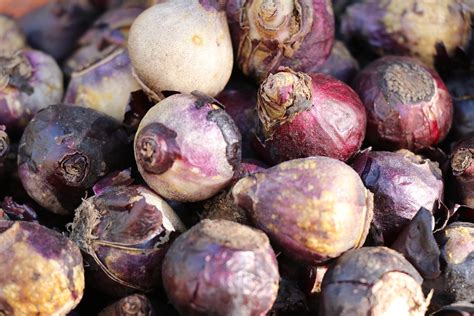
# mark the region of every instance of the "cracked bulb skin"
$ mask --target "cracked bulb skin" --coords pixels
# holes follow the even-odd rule
[[[137,185],[112,185],[103,189],[96,195],[86,200],[76,209],[74,221],[71,225],[71,232],[70,237],[84,253],[84,259],[87,263],[86,278],[91,286],[108,295],[120,297],[136,292],[149,292],[156,289],[161,281],[161,266],[164,255],[175,238],[187,229],[171,207],[160,197],[146,187]]]
[[[91,188],[100,178],[115,170],[120,170],[129,166],[131,159],[132,139],[126,127],[111,117],[91,109],[71,105],[57,104],[48,107],[38,112],[28,125],[20,141],[18,157],[18,171],[25,190],[32,199],[47,210],[54,213],[64,215],[70,215],[86,195],[87,190]]]
[[[163,100],[150,109],[142,120],[135,137],[135,157],[139,171],[146,183],[161,196],[167,199],[184,202],[191,202],[202,201],[215,195],[221,190],[229,186],[232,180],[239,170],[241,161],[241,135],[235,123],[216,100],[200,93],[196,92],[190,95],[186,94],[175,94]]]
[[[0,220],[0,247],[2,251],[2,260],[0,260],[0,313],[6,315],[66,315],[81,301],[84,289],[84,272],[82,258],[79,248],[71,241],[61,234],[35,223],[20,221],[14,221]]]
[[[385,55],[389,54],[411,56],[419,59],[428,66],[433,66],[440,52],[449,56],[455,55],[456,50],[466,49],[470,39],[471,19],[467,6],[461,0],[440,0],[436,1],[424,0],[389,0],[385,1],[373,0],[363,0],[348,7],[341,19],[341,32],[344,38],[366,43],[372,50],[380,55]]]
[[[325,156],[345,161],[352,157],[359,149],[364,139],[366,126],[366,118],[365,109],[358,95],[346,84],[332,77],[322,74],[307,74],[286,68],[270,75],[260,86],[257,99],[257,108],[260,121],[260,133],[257,134],[258,140],[256,144],[257,149],[269,162],[274,164],[292,159],[314,156]]]
[[[279,286],[279,275],[277,261],[267,236],[259,230],[233,222],[224,220],[203,220],[177,238],[165,256],[162,270],[164,287],[171,302],[181,315],[265,315],[271,308],[276,299]]]
[[[358,172],[364,184],[374,195],[374,218],[372,224],[373,228],[382,236],[386,245],[390,245],[404,228],[416,214],[421,206],[432,212],[437,206],[439,201],[443,201],[444,187],[443,176],[438,164],[406,150],[400,150],[396,152],[376,151],[354,158],[352,165]]]
[[[444,83],[435,70],[427,67],[414,58],[395,56],[386,56],[372,62],[359,73],[353,83],[354,90],[358,93],[366,109],[367,115],[367,139],[368,143],[378,149],[393,150],[405,148],[414,151],[437,145],[445,138],[452,124],[453,108],[451,97]]]
[[[339,256],[346,251],[363,246],[373,215],[373,196],[364,186],[359,176],[354,170],[344,163],[332,158],[317,156],[308,158],[291,160],[239,180],[232,189],[235,204],[246,210],[255,226],[263,230],[284,254],[300,262],[312,265],[319,265]]]
[[[35,113],[46,106],[60,102],[63,96],[63,75],[58,65],[52,57],[40,51],[29,49],[24,49],[14,52],[2,51],[0,47],[0,125],[5,125],[10,133],[19,138],[24,129]]]
[[[363,248],[349,251],[341,256],[330,267],[323,278],[320,307],[320,315],[324,316],[347,315],[353,315],[357,316],[368,315],[380,316],[385,315],[397,315],[424,316],[431,299],[429,295],[426,299],[421,289],[422,278],[416,270],[402,255],[395,251],[384,247],[365,247]]]
[[[237,59],[240,68],[245,75],[252,77],[259,82],[263,81],[269,73],[276,71],[280,66],[290,67],[296,71],[309,71],[323,64],[330,54],[334,41],[334,32],[335,26],[331,0],[325,0],[229,0],[227,4],[227,15]]]
[[[137,79],[145,91],[156,100],[164,99],[163,91],[174,91],[182,93],[190,93],[194,90],[198,90],[212,97],[216,96],[223,90],[231,75],[233,64],[232,44],[224,8],[220,1],[200,0],[170,0],[162,1],[146,10],[135,20],[130,30],[128,42],[128,48],[132,65]]]

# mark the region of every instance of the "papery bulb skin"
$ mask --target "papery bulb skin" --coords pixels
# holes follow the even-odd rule
[[[326,316],[333,315],[371,315],[378,316],[396,313],[413,316],[422,316],[426,313],[430,300],[430,295],[425,299],[421,286],[422,278],[413,266],[400,254],[393,250],[383,247],[365,247],[363,248],[349,251],[337,259],[334,264],[330,266],[323,279],[320,307],[320,315]]]
[[[83,263],[81,254],[79,249],[73,242],[63,235],[38,224],[22,221],[12,221],[0,220],[0,246],[2,250],[2,259],[0,263],[0,310],[7,315],[66,315],[81,301],[85,284]]]
[[[24,187],[30,197],[47,210],[57,214],[70,215],[86,195],[87,190],[91,188],[98,180],[113,171],[127,168],[131,162],[130,156],[132,141],[129,130],[119,122],[106,115],[91,109],[68,105],[59,104],[50,106],[39,112],[35,116],[27,126],[20,142],[18,157],[18,171]]]
[[[282,252],[293,259],[310,265],[322,264],[340,255],[350,249],[361,247],[364,242],[368,232],[373,213],[373,198],[371,193],[366,189],[357,173],[347,165],[335,159],[318,156],[308,158],[291,160],[261,172],[256,173],[242,179],[231,189],[236,205],[245,209],[254,224],[268,234],[271,240],[280,247]]]
[[[240,68],[245,75],[250,76],[259,82],[263,81],[269,73],[276,71],[280,66],[286,66],[298,71],[306,72],[323,64],[329,55],[334,41],[334,19],[331,0],[251,0],[247,1],[241,0],[230,0],[227,4],[227,14],[237,60]]]
[[[166,96],[162,92],[172,91],[183,93],[190,93],[194,90],[198,90],[210,96],[214,97],[223,90],[231,75],[233,64],[233,56],[231,40],[225,12],[219,1],[177,0],[162,1],[146,10],[135,20],[130,30],[128,42],[128,49],[135,74],[143,89],[155,99],[160,100]]]
[[[79,48],[64,62],[63,69],[66,75],[71,75],[71,73],[80,71],[90,67],[106,57],[119,48],[126,48],[129,31],[132,24],[136,18],[144,9],[145,5],[135,4],[133,5],[125,5],[108,11],[98,18],[85,34],[81,36],[78,42]]]
[[[7,51],[13,53],[20,49],[24,48],[26,45],[26,38],[14,19],[6,15],[0,13],[0,53]]]
[[[225,112],[216,100],[196,92],[190,95],[184,94],[175,94],[163,100],[149,110],[141,122],[135,137],[135,156],[140,173],[148,185],[156,192],[165,198],[183,202],[192,202],[201,201],[211,197],[223,189],[229,186],[235,174],[239,171],[241,160],[241,137],[237,127],[230,116]]]
[[[354,90],[358,93],[365,106],[367,114],[367,141],[376,148],[386,150],[407,149],[415,151],[435,145],[442,141],[448,133],[452,124],[453,110],[451,97],[446,87],[436,71],[425,66],[414,58],[394,56],[386,56],[371,63],[358,74],[353,83]]]
[[[364,107],[356,93],[348,86],[342,82],[324,74],[307,74],[286,69],[282,69],[278,72],[270,75],[261,85],[258,93],[257,106],[261,132],[258,136],[260,145],[268,162],[273,164],[292,159],[314,156],[325,156],[345,161],[352,157],[359,149],[365,136],[366,118]]]
[[[418,58],[429,66],[433,65],[440,51],[449,55],[453,55],[457,49],[466,49],[470,39],[470,29],[471,19],[467,7],[460,0],[444,0],[440,1],[420,0],[390,0],[386,1],[370,0],[364,0],[349,6],[341,20],[341,32],[346,39],[365,42],[372,50],[381,55],[389,54],[410,56]]]
[[[0,125],[5,125],[8,131],[15,137],[21,136],[23,130],[36,112],[52,104],[60,102],[63,96],[63,76],[59,67],[53,58],[40,51],[28,49],[24,49],[11,53],[0,54]]]
[[[106,294],[120,297],[136,291],[143,292],[149,292],[159,286],[161,279],[161,266],[164,255],[175,238],[186,229],[171,207],[160,197],[145,187],[136,185],[111,185],[100,190],[98,194],[86,200],[76,209],[74,221],[71,225],[71,232],[70,237],[84,253],[84,259],[87,263],[86,276],[92,286]]]
[[[171,302],[182,315],[265,315],[271,308],[277,296],[279,279],[278,267],[274,251],[271,247],[267,236],[260,231],[247,226],[224,220],[204,220],[177,238],[165,256],[162,273],[164,287]]]
[[[374,195],[374,218],[372,224],[377,232],[381,234],[386,245],[390,245],[401,231],[417,213],[421,206],[432,212],[437,208],[437,202],[443,200],[444,185],[441,171],[438,164],[406,150],[394,152],[374,151],[356,158],[353,162],[353,166],[359,173],[365,185]]]
[[[88,67],[73,72],[64,98],[65,103],[91,108],[109,115],[119,121],[124,121],[127,109],[132,92],[140,90],[140,86],[133,76],[129,57],[127,51],[122,48],[118,48],[103,59]]]

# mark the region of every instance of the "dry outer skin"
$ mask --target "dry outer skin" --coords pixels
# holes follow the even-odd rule
[[[277,296],[279,277],[277,262],[267,236],[258,230],[232,222],[223,220],[204,220],[177,238],[166,255],[163,265],[163,284],[170,300],[182,315],[265,315],[271,308]]]
[[[75,307],[81,300],[84,288],[84,274],[81,255],[79,249],[65,237],[38,224],[23,222],[12,222],[0,221],[0,253],[2,253],[0,261],[0,314],[11,315],[65,315]]]
[[[438,201],[442,201],[444,186],[441,171],[438,164],[414,154],[406,150],[401,150],[394,153],[379,151],[370,152],[367,157],[357,157],[353,165],[359,164],[359,160],[367,159],[357,169],[366,187],[374,193],[374,213],[373,226],[383,237],[386,245],[390,245],[402,230],[417,213],[421,206],[432,212]]]
[[[334,21],[331,0],[233,0],[227,2],[227,13],[240,68],[244,74],[254,77],[260,82],[264,80],[269,73],[276,71],[279,66],[287,66],[299,71],[304,71],[315,68],[323,63],[329,55],[334,39]]]
[[[71,226],[71,239],[75,241],[83,252],[87,254],[88,269],[86,271],[95,287],[110,295],[120,296],[133,290],[150,291],[158,285],[160,280],[161,261],[167,249],[176,236],[186,229],[178,217],[167,203],[158,196],[144,187],[138,186],[119,186],[106,188],[98,195],[84,201],[76,211],[75,218]]]
[[[321,74],[313,74],[309,75],[286,68],[272,74],[261,84],[258,94],[257,107],[262,135],[258,138],[270,162],[276,163],[292,159],[313,156],[326,156],[344,161],[350,158],[360,147],[365,136],[366,118],[364,106],[356,93],[347,85],[327,75]]]
[[[215,96],[223,90],[231,74],[233,63],[233,57],[232,46],[228,27],[225,12],[212,6],[200,4],[198,0],[173,0],[171,1],[163,1],[143,12],[134,22],[130,30],[128,45],[130,57],[136,76],[146,91],[151,93],[157,99],[163,99],[162,91],[175,91],[183,93],[190,93],[196,89],[208,95]]]
[[[140,89],[138,82],[134,79],[128,54],[125,49],[117,49],[99,62],[79,71],[72,73],[70,82],[64,98],[64,102],[80,106],[88,107],[107,114],[111,116],[119,121],[123,121],[127,108],[131,93]]]
[[[468,11],[461,0],[440,0],[436,1],[426,0],[366,0],[361,3],[356,3],[348,8],[342,22],[341,28],[344,36],[365,40],[373,50],[380,54],[398,54],[407,55],[419,58],[427,65],[432,65],[440,48],[445,49],[449,56],[458,48],[466,48],[470,38],[470,16]]]
[[[359,94],[367,112],[367,140],[377,148],[391,150],[404,148],[412,150],[417,150],[436,145],[445,138],[451,126],[453,113],[452,101],[446,87],[435,70],[426,67],[414,58],[394,56],[385,56],[371,63],[358,74],[353,83],[354,89]]]
[[[81,71],[97,63],[102,59],[118,48],[126,48],[129,30],[134,20],[143,10],[144,4],[136,3],[131,2],[130,5],[126,5],[113,9],[107,11],[95,21],[93,26],[80,38],[78,43],[79,47],[65,62],[63,68],[64,72],[68,75],[75,71]]]
[[[342,255],[329,269],[325,275],[322,286],[320,312],[322,316],[339,315],[371,315],[375,316],[388,315],[399,315],[424,316],[430,302],[430,295],[425,299],[421,287],[422,278],[418,273],[402,255],[385,247],[376,247],[374,248],[364,248],[350,251]]]
[[[274,167],[242,179],[235,185],[232,192],[236,204],[246,209],[255,224],[270,236],[272,240],[281,246],[283,252],[291,257],[310,264],[318,264],[338,256],[349,249],[360,247],[364,243],[372,217],[372,194],[364,187],[362,182],[353,169],[341,162],[327,157],[313,157],[302,159],[296,159],[282,163]]]
[[[217,101],[197,93],[193,95],[178,94],[168,97],[149,110],[141,122],[135,138],[135,156],[139,170],[144,179],[151,188],[165,198],[180,201],[200,201],[211,197],[227,186],[239,169],[241,158],[241,137],[237,127],[230,116],[225,112]]]
[[[63,96],[63,76],[61,70],[52,57],[39,51],[28,49],[24,49],[12,54],[7,54],[0,57],[0,123],[6,126],[8,131],[14,132],[20,135],[24,128],[35,113],[46,106],[60,102]]]

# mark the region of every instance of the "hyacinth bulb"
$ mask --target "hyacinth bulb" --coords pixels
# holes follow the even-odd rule
[[[146,10],[135,19],[129,32],[128,47],[130,57],[137,79],[148,94],[157,100],[163,99],[168,91],[187,93],[197,90],[213,97],[219,94],[223,90],[231,75],[233,64],[233,57],[232,46],[226,17],[222,1],[208,0],[168,0],[162,1]]]
[[[433,65],[439,53],[453,55],[457,49],[465,49],[470,41],[470,28],[471,20],[469,12],[463,1],[455,0],[441,0],[437,1],[423,0],[390,0],[386,1],[372,0],[363,0],[349,6],[341,20],[341,33],[348,39],[365,42],[376,52],[380,54],[393,54],[417,57],[427,65]]]
[[[366,122],[366,116],[364,107],[360,99],[352,89],[342,82],[324,74],[308,74],[297,72],[287,68],[270,75],[260,86],[258,93],[257,107],[260,124],[259,144],[264,157],[271,163],[277,163],[292,159],[320,155],[346,161],[359,149],[365,136]]]
[[[142,120],[135,137],[135,156],[139,170],[145,181],[155,192],[168,199],[186,202],[200,201],[211,197],[229,185],[240,167],[241,159],[241,136],[232,118],[225,112],[220,104],[214,99],[199,93],[189,94],[175,94],[163,100],[150,109]]]
[[[232,190],[235,203],[246,210],[254,224],[265,232],[275,244],[279,245],[283,253],[299,261],[313,265],[323,263],[339,256],[346,251],[350,249],[361,247],[367,235],[373,214],[373,198],[371,193],[366,189],[357,173],[347,165],[335,159],[319,156],[307,158],[291,160],[239,180]]]
[[[17,137],[21,135],[25,127],[37,111],[50,105],[60,102],[63,96],[63,76],[59,67],[52,57],[40,51],[28,49],[23,49],[14,53],[0,52],[0,125],[5,125],[8,131]]]
[[[297,71],[307,72],[323,64],[329,55],[334,41],[334,19],[331,0],[252,0],[248,1],[236,0],[229,0],[227,4],[227,14],[237,60],[243,73],[254,78],[260,82],[266,78],[268,74],[275,71],[281,66],[291,67]]]
[[[394,56],[387,56],[376,60],[368,65],[358,74],[353,83],[354,90],[358,93],[365,106],[367,114],[367,141],[377,148],[391,150],[404,148],[414,151],[436,145],[445,138],[452,124],[453,110],[451,97],[445,85],[435,70],[427,67],[414,58]]]

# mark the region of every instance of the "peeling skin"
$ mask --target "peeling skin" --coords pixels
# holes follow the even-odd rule
[[[348,86],[333,78],[323,74],[315,74],[307,75],[287,68],[269,76],[260,86],[257,99],[257,107],[262,135],[259,139],[268,162],[277,163],[292,159],[314,156],[326,156],[344,161],[350,158],[360,147],[365,135],[366,117],[364,107],[356,93]]]
[[[221,315],[264,315],[270,310],[276,298],[278,290],[279,276],[276,258],[266,235],[255,229],[229,221],[219,220],[203,220],[178,238],[173,244],[165,257],[163,265],[163,284],[170,300],[180,313],[184,315],[204,314]]]
[[[450,56],[458,49],[465,49],[469,42],[471,18],[467,9],[461,1],[457,0],[428,1],[414,0],[365,0],[348,7],[342,20],[341,31],[345,37],[364,41],[377,53],[381,55],[393,54],[417,57],[427,65],[432,66],[437,54],[437,47],[441,45]]]
[[[3,221],[2,226],[10,226],[0,232],[0,248],[2,253],[9,253],[8,257],[3,255],[0,264],[0,312],[15,315],[64,315],[71,311],[81,300],[84,288],[84,274],[81,255],[79,249],[67,238],[38,224],[23,222],[11,222],[7,225]]]
[[[106,188],[98,195],[83,201],[81,205],[76,211],[75,219],[71,226],[71,239],[76,242],[83,252],[87,254],[87,259],[90,266],[87,271],[89,278],[93,280],[94,286],[106,294],[117,296],[121,296],[136,290],[148,292],[154,289],[160,280],[161,261],[169,246],[179,233],[184,232],[186,229],[178,217],[167,203],[155,194],[141,186],[118,186]]]
[[[132,6],[124,6],[108,10],[100,17],[95,21],[93,26],[78,40],[79,48],[68,58],[64,64],[64,71],[68,76],[73,72],[79,72],[88,68],[97,63],[115,50],[122,48],[126,48],[129,30],[134,20],[143,10],[143,4],[134,3]]]
[[[233,187],[232,194],[237,205],[246,209],[252,220],[257,226],[269,235],[272,240],[281,246],[283,252],[289,256],[303,262],[310,264],[320,264],[338,256],[349,249],[360,247],[364,243],[372,217],[372,194],[365,189],[359,177],[350,167],[334,159],[323,157],[313,157],[302,159],[296,159],[282,163],[274,167],[242,179]]]
[[[466,222],[454,222],[435,235],[441,250],[440,260],[442,265],[442,273],[439,278],[432,280],[425,280],[424,287],[426,291],[434,289],[433,306],[439,308],[445,305],[461,301],[468,301],[472,299],[472,293],[474,293],[474,224]]]
[[[452,152],[450,156],[450,165],[452,174],[454,179],[454,183],[456,186],[459,202],[469,207],[474,207],[474,191],[473,187],[474,179],[474,165],[472,164],[473,160],[474,146],[474,138],[469,136],[454,144]]]
[[[26,45],[26,40],[24,35],[17,24],[16,24],[15,20],[10,17],[6,15],[0,14],[0,52],[4,51],[14,52],[25,47]]]
[[[334,39],[334,18],[330,0],[232,0],[227,3],[227,14],[234,44],[237,49],[239,65],[244,74],[254,77],[259,82],[263,81],[269,73],[277,70],[280,65],[290,67],[297,71],[306,71],[322,64],[329,55]]]
[[[425,299],[421,287],[422,278],[418,273],[401,254],[384,247],[366,248],[349,251],[341,256],[329,269],[325,275],[322,286],[320,309],[321,315],[395,315],[400,314],[414,316],[424,316],[431,299],[431,294]]]
[[[353,83],[354,90],[359,94],[367,112],[367,139],[369,143],[378,149],[393,150],[404,148],[414,151],[436,145],[445,138],[452,124],[453,112],[452,100],[446,87],[436,71],[425,66],[415,59],[407,57],[385,56],[371,63],[358,74]]]
[[[151,188],[165,198],[180,201],[197,201],[204,200],[216,194],[228,185],[239,169],[241,157],[241,137],[237,127],[230,117],[221,108],[217,101],[193,95],[175,94],[165,99],[149,110],[141,122],[135,138],[135,155],[140,173]],[[142,129],[152,132],[156,123],[165,128],[167,133],[142,133]],[[174,150],[168,152],[160,148],[162,140]],[[146,171],[151,165],[142,158],[148,155],[152,155],[146,160],[154,163],[152,172]],[[154,146],[144,146],[145,134],[148,140],[153,140]],[[168,136],[163,138],[166,135],[177,135],[171,140]]]
[[[63,94],[63,76],[61,70],[53,59],[49,56],[39,51],[25,49],[20,51],[16,52],[14,56],[10,55],[5,59],[0,56],[0,69],[12,62],[17,65],[6,75],[0,76],[0,125],[5,125],[8,131],[18,137],[36,112],[49,105],[57,103],[61,101]]]
[[[126,112],[131,93],[140,89],[140,85],[135,79],[132,74],[132,69],[127,51],[124,49],[117,49],[96,63],[86,68],[76,72],[73,72],[64,98],[65,103],[91,108],[106,113],[119,121],[123,121]]]
[[[369,153],[366,161],[360,169],[359,173],[366,187],[374,193],[374,215],[373,224],[382,234],[386,245],[390,245],[404,228],[417,213],[421,206],[432,212],[438,201],[442,201],[444,188],[442,174],[438,164],[406,150],[401,150],[395,153],[380,151],[374,151]],[[358,163],[360,157],[354,161],[353,166]]]

